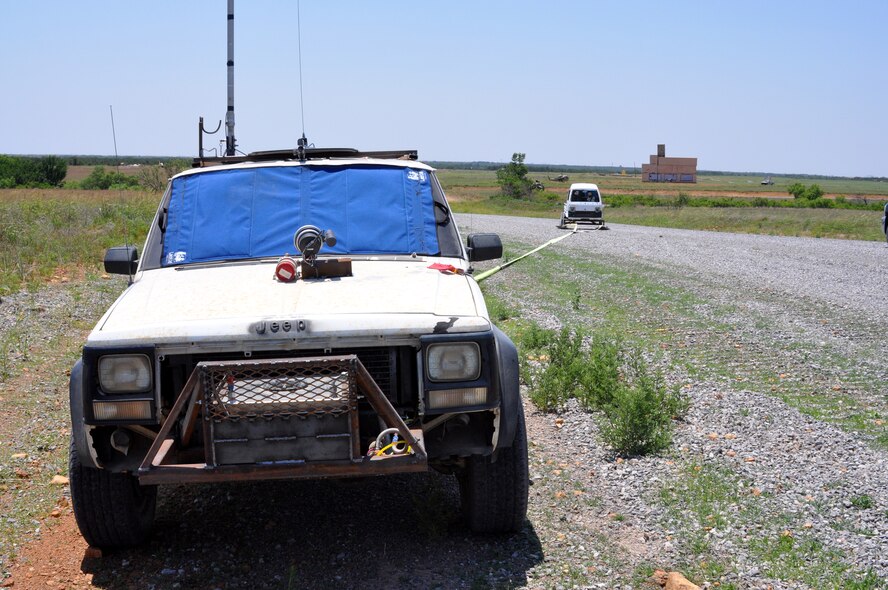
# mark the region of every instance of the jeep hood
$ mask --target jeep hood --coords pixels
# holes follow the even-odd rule
[[[387,338],[406,338],[434,332],[470,332],[490,329],[486,309],[475,280],[463,275],[442,273],[427,267],[433,262],[464,264],[461,260],[436,258],[411,260],[353,260],[353,276],[282,283],[273,278],[274,264],[255,262],[157,269],[141,272],[99,322],[89,338],[90,345],[187,343],[194,347],[202,342],[298,340],[338,341]],[[271,330],[272,323],[290,322],[293,330]],[[264,321],[268,329],[256,329]],[[304,329],[296,330],[301,321]]]

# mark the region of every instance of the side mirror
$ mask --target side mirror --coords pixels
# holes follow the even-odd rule
[[[106,273],[115,274],[131,275],[135,274],[138,264],[138,252],[135,246],[110,247],[105,253],[104,262],[104,267]]]
[[[498,234],[488,233],[482,234],[472,234],[467,237],[467,246],[469,261],[481,261],[497,259],[502,257],[503,251],[501,240]]]

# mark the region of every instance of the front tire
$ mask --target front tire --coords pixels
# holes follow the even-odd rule
[[[76,521],[83,536],[89,545],[105,549],[112,549],[135,546],[143,542],[149,536],[153,526],[157,493],[157,486],[140,486],[136,477],[125,473],[115,473],[82,465],[75,446],[72,440],[69,458],[69,476],[73,508]]]
[[[519,407],[517,429],[512,446],[499,451],[495,461],[490,457],[474,455],[467,460],[465,470],[459,476],[462,510],[469,528],[475,533],[508,533],[520,531],[526,519],[528,500],[529,478],[526,429],[523,408]]]

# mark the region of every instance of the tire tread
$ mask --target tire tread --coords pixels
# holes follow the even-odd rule
[[[469,459],[461,481],[461,491],[464,515],[471,530],[481,533],[504,533],[515,532],[521,529],[526,519],[528,500],[529,478],[527,454],[527,442],[524,416],[522,409],[519,413],[517,429],[513,446],[500,450],[495,462],[489,457],[474,456]]]
[[[76,521],[86,541],[92,546],[108,549],[138,545],[150,534],[156,501],[156,486],[138,488],[138,482],[133,475],[105,471],[83,466],[72,443],[69,461],[69,472],[72,501]]]

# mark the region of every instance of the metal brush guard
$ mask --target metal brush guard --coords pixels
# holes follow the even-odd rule
[[[198,362],[137,473],[144,483],[159,483],[356,475],[426,470],[427,462],[420,430],[409,430],[356,355],[245,361]],[[361,450],[358,405],[359,391],[388,427],[397,429],[413,450],[413,454],[400,456],[366,457]],[[199,414],[202,415],[204,463],[181,461],[179,455],[185,458]],[[175,423],[180,423],[179,436],[171,435]]]
[[[202,363],[199,368],[202,387],[209,395],[205,397],[204,419],[219,422],[262,419],[269,420],[278,418],[340,416],[354,409],[357,404],[354,359],[335,358],[316,360],[308,364],[290,359],[269,361],[257,366],[251,363],[236,362]]]

